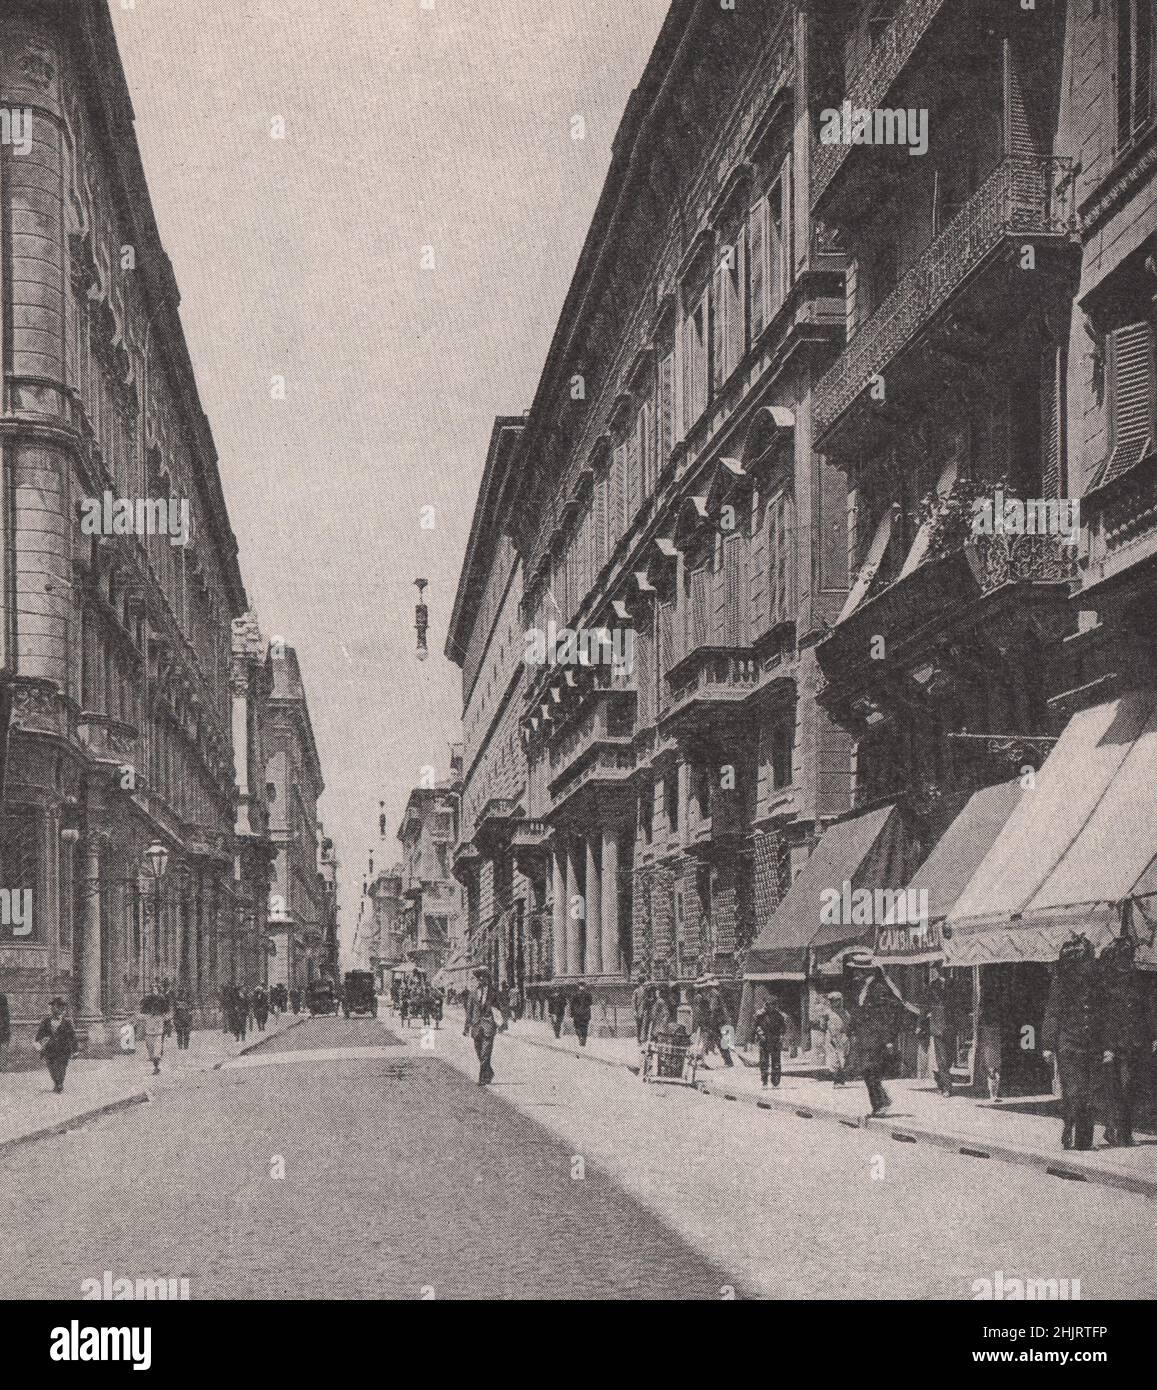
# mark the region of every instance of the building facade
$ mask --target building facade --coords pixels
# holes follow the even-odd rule
[[[819,893],[855,882],[902,887],[927,860],[951,882],[1015,808],[1008,781],[1031,787],[1074,713],[1139,686],[1152,689],[1155,406],[1154,12],[1150,0],[1039,0],[1032,6],[977,0],[826,0],[725,9],[675,2],[621,124],[608,177],[528,416],[495,426],[446,653],[462,666],[468,765],[458,855],[476,953],[535,995],[549,982],[590,982],[613,1027],[633,975],[690,987],[716,978],[737,1006],[761,986],[776,993],[806,1048],[812,1015],[865,925],[820,921]],[[986,937],[993,958],[957,968],[941,948],[897,960],[897,978],[919,1003],[936,960],[958,994],[973,1056],[979,1031],[1040,1022],[1056,931],[1016,936]],[[1018,1058],[1026,1089],[1042,1083],[1040,1054]]]
[[[264,733],[266,797],[269,809],[269,835],[276,852],[268,915],[268,983],[301,989],[321,974],[328,907],[326,890],[319,875],[319,835],[318,802],[324,786],[297,655],[293,647],[276,638],[269,643],[273,685],[268,700],[268,726]]]
[[[457,841],[460,806],[460,781],[450,780],[432,788],[415,788],[410,794],[397,837],[403,850],[400,871],[401,900],[394,923],[396,936],[400,936],[405,957],[432,978],[442,966],[458,936],[462,889],[453,874],[453,856]]]
[[[180,296],[156,229],[107,4],[30,2],[5,6],[0,106],[28,120],[27,140],[0,145],[3,236],[3,496],[0,565],[1,872],[8,905],[0,932],[0,987],[9,997],[19,1047],[56,993],[67,997],[91,1049],[113,1039],[145,988],[166,979],[184,984],[200,1001],[214,1000],[233,911],[234,774],[230,725],[230,623],[248,610],[212,439],[201,407],[177,309]]]

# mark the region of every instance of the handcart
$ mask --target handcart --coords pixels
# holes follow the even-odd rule
[[[670,1034],[665,1034],[648,1040],[644,1046],[641,1078],[644,1083],[665,1083],[695,1086],[699,1055],[698,1048],[681,1028]]]

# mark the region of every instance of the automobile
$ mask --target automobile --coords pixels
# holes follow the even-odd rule
[[[312,1017],[321,1014],[337,1014],[340,1006],[340,1001],[332,980],[325,978],[312,980],[307,986],[305,999],[306,1007]]]
[[[378,1005],[373,972],[350,970],[345,974],[342,1001],[344,1014],[347,1019],[353,1014],[369,1014],[376,1018],[378,1010]]]

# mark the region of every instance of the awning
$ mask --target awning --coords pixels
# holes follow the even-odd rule
[[[830,915],[831,893],[842,894],[845,883],[852,889],[882,887],[903,881],[905,839],[901,817],[896,807],[888,805],[830,826],[748,953],[745,970],[745,980],[803,980],[810,974],[815,963],[831,960],[846,945],[872,935],[872,925],[843,920],[826,922],[825,915]]]
[[[1034,787],[1026,791],[949,916],[945,960],[952,965],[1055,960],[1063,941],[1075,929],[1099,946],[1118,934],[1122,904],[1139,895],[1157,851],[1157,691],[1135,691],[1074,715],[1037,776]]]
[[[910,881],[905,895],[903,921],[899,912],[877,928],[874,955],[878,965],[919,964],[939,960],[944,956],[943,922],[997,838],[1025,791],[1019,778],[975,792]]]

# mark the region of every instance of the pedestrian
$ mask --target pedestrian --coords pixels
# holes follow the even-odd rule
[[[759,1065],[762,1087],[767,1088],[769,1081],[773,1087],[778,1088],[781,1082],[782,1053],[783,1039],[787,1024],[787,1019],[775,1000],[763,997],[752,1019],[752,1033],[759,1048]]]
[[[1062,1145],[1064,1149],[1091,1150],[1094,1136],[1093,1091],[1101,1055],[1100,1040],[1101,1024],[1098,974],[1092,945],[1084,935],[1074,932],[1062,945],[1051,981],[1041,1033],[1042,1054],[1049,1062],[1056,1056],[1062,1095]]]
[[[440,989],[434,991],[432,1001],[432,1012],[435,1028],[438,1029],[443,1018],[444,1010],[444,991]]]
[[[565,994],[561,988],[557,986],[550,991],[548,998],[548,1012],[555,1038],[560,1038],[563,1025],[567,1002]]]
[[[403,1027],[408,1027],[408,1022],[410,1003],[409,990],[403,989],[400,995],[399,1002],[399,1009],[401,1022]]]
[[[6,1069],[11,1037],[11,1026],[9,1005],[7,995],[0,991],[0,1073]]]
[[[863,949],[852,952],[844,963],[850,979],[848,992],[851,1042],[855,1066],[866,1084],[872,1116],[884,1115],[892,1104],[883,1084],[883,1073],[901,1025],[903,1004],[893,992],[881,972],[873,964],[870,950]]]
[[[248,1016],[248,1004],[243,990],[238,986],[234,986],[231,992],[230,1003],[230,1015],[231,1027],[235,1041],[241,1042],[245,1041]]]
[[[585,982],[580,982],[572,994],[570,1004],[571,1018],[580,1047],[586,1047],[593,1005],[593,999]]]
[[[139,1008],[142,1032],[145,1040],[147,1055],[153,1066],[153,1075],[159,1074],[164,1048],[164,1040],[171,1030],[172,1015],[167,994],[153,991],[142,998]]]
[[[292,1011],[295,1016],[299,1014],[302,1000],[301,990],[295,986],[289,992],[290,1003]]]
[[[479,968],[473,974],[478,983],[468,1000],[463,1036],[471,1035],[479,1062],[478,1086],[490,1085],[494,1079],[494,1072],[491,1064],[495,1037],[500,1025],[495,1015],[501,1013],[498,994],[492,983],[489,969]],[[502,1016],[501,1027],[505,1030],[506,1020]]]
[[[639,1044],[643,1043],[646,1024],[646,1017],[650,1001],[651,989],[650,984],[644,979],[640,977],[632,993],[632,1008],[636,1025],[636,1037]]]
[[[189,1046],[193,1020],[193,1009],[187,993],[183,990],[178,993],[172,1016],[173,1026],[178,1050],[187,1050]]]
[[[954,1093],[951,1071],[956,1032],[955,1020],[951,1017],[946,984],[942,977],[936,977],[930,984],[929,1003],[922,1020],[932,1058],[933,1072],[938,1089],[943,1096],[950,1099]]]
[[[517,984],[511,984],[507,993],[507,1009],[510,1019],[516,1021],[521,1018],[522,1007],[521,1002],[521,995]]]
[[[1107,945],[1102,951],[1099,963],[1100,983],[1102,1068],[1105,1083],[1106,1113],[1105,1141],[1111,1146],[1133,1146],[1133,1120],[1139,1094],[1150,1057],[1157,1049],[1157,1012],[1153,996],[1135,965],[1135,949],[1133,941],[1123,935]]]
[[[646,1028],[645,1041],[663,1042],[668,1032],[672,1015],[671,1005],[665,987],[658,983],[654,990]]]
[[[77,1040],[73,1025],[66,1015],[66,1004],[63,998],[57,997],[50,1000],[50,1014],[41,1021],[35,1039],[39,1052],[47,1066],[55,1094],[63,1093],[65,1077],[68,1065],[76,1050]]]
[[[222,1030],[226,1035],[232,1031],[232,1012],[231,989],[229,985],[222,985],[219,994]]]
[[[844,1004],[843,995],[837,990],[826,995],[826,1010],[822,1016],[812,1021],[809,1027],[823,1033],[826,1062],[836,1088],[846,1085],[850,1043],[850,1017]]]
[[[732,1020],[721,990],[714,984],[710,989],[708,999],[709,1034],[713,1048],[718,1048],[726,1067],[734,1067],[730,1049],[734,1044],[734,1032]]]
[[[269,1004],[266,992],[262,986],[258,985],[253,992],[253,1012],[258,1031],[264,1032],[269,1014]]]

